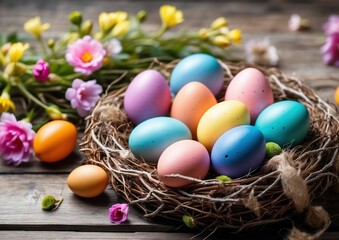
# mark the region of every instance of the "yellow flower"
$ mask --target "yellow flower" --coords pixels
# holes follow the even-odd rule
[[[13,102],[10,98],[9,94],[7,92],[3,92],[1,96],[0,97],[0,113],[10,111],[8,110],[13,110],[13,111],[15,110],[15,106]]]
[[[57,120],[61,119],[65,120],[67,119],[67,115],[61,112],[57,106],[53,105],[46,107],[46,112],[49,118],[53,120]]]
[[[167,27],[168,28],[172,27],[182,22],[183,22],[183,15],[182,11],[176,9],[176,7],[169,5],[164,5],[160,7],[160,11],[159,11],[161,19],[163,23],[163,25]]]
[[[24,29],[28,32],[30,33],[37,38],[40,38],[42,33],[46,30],[50,28],[50,24],[49,23],[41,24],[41,22],[40,17],[37,17],[33,18],[24,23]]]
[[[217,36],[213,39],[213,43],[221,47],[224,47],[225,48],[231,45],[231,44],[230,40],[225,36],[223,35],[219,35]]]
[[[239,29],[234,29],[232,30],[228,33],[229,38],[233,41],[232,42],[239,44],[241,44],[242,40],[241,30]]]
[[[127,20],[120,22],[114,27],[113,32],[113,36],[122,36],[126,34],[129,29],[130,24],[131,23]]]
[[[100,27],[103,32],[107,32],[111,30],[115,25],[124,21],[127,19],[127,13],[125,12],[120,11],[116,12],[110,12],[112,13],[103,12],[99,15],[99,19],[98,19]]]
[[[212,22],[211,27],[213,29],[219,29],[219,28],[227,26],[228,22],[226,18],[222,17],[220,17],[216,19]]]
[[[12,44],[10,48],[8,53],[9,55],[10,62],[18,62],[22,57],[25,51],[29,48],[29,44],[27,43],[24,44],[20,42],[19,42]]]
[[[205,28],[201,28],[203,29],[200,29],[198,33],[200,38],[203,39],[207,39],[209,35],[209,29]]]

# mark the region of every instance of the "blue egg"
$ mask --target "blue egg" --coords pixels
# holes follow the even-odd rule
[[[211,153],[211,163],[214,170],[219,174],[228,176],[232,178],[237,178],[245,175],[253,171],[259,167],[264,160],[266,148],[266,142],[263,135],[256,127],[249,125],[240,125],[242,126],[235,127],[227,131],[218,138],[213,147]]]
[[[217,59],[212,56],[206,54],[198,53],[184,58],[175,66],[172,72],[170,79],[170,87],[173,94],[176,95],[181,88],[188,83],[193,81],[197,81],[202,83],[207,86],[214,95],[217,95],[220,91],[223,85],[224,78],[223,75],[223,70]]]
[[[168,146],[177,141],[192,138],[191,133],[189,129],[185,124],[178,120],[173,118],[167,117],[156,117],[144,121],[135,127],[132,131],[129,138],[129,147],[133,154],[137,157],[141,157],[147,162],[156,164],[158,162],[159,158],[162,153]]]
[[[309,114],[307,109],[304,105],[299,102],[291,100],[286,100],[278,102],[272,104],[263,110],[259,115],[254,125],[263,133],[265,138],[267,142],[274,142],[278,144],[282,147],[292,147],[302,142],[306,136],[308,132],[310,125],[310,119]]]

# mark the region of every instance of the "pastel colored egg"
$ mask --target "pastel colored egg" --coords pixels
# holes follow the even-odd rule
[[[210,152],[215,142],[223,133],[232,128],[237,126],[242,125],[250,124],[250,115],[248,110],[245,104],[239,101],[235,100],[228,100],[216,104],[206,111],[200,120],[197,129],[197,135],[198,141],[202,143]]]
[[[174,143],[164,150],[160,157],[157,167],[157,171],[159,178],[163,181],[165,185],[176,188],[181,187],[188,185],[192,183],[190,180],[169,175],[181,174],[180,175],[198,179],[204,179],[208,172],[210,165],[210,159],[209,154],[205,147],[200,143],[196,141],[192,140],[182,140]]]
[[[192,134],[192,138],[196,140],[196,133],[198,124],[203,114],[211,107],[218,103],[212,92],[203,84],[199,82],[190,82],[180,89],[178,93],[175,97],[172,104],[170,116],[179,120],[186,124],[189,128]]]
[[[173,94],[176,95],[182,87],[188,83],[193,81],[197,81],[202,83],[208,87],[214,95],[217,95],[220,91],[222,87],[224,80],[223,74],[223,70],[221,66],[216,58],[212,56],[207,54],[197,53],[184,58],[175,66],[172,72],[170,79],[170,87]]]
[[[243,125],[241,126],[235,127],[222,134],[214,144],[211,154],[211,163],[214,170],[219,174],[228,176],[232,178],[237,178],[252,172],[260,166],[265,157],[266,145],[265,139],[263,135],[256,127],[249,125]]]
[[[160,116],[164,116],[168,115],[170,109],[171,103],[171,94],[169,86],[164,77],[161,73],[155,70],[145,70],[137,75],[132,81],[129,85],[125,93],[124,100],[124,109],[129,119],[136,125],[145,120],[151,118]]]
[[[230,99],[242,101],[247,107],[250,112],[251,119],[251,123],[254,123],[257,117],[261,111],[274,102],[273,92],[268,82],[262,72],[254,68],[246,68],[238,73],[231,81],[227,88],[225,95],[225,100],[230,100]]]
[[[335,92],[334,97],[335,102],[339,108],[339,87],[337,87]]]
[[[191,133],[189,129],[185,124],[178,120],[173,118],[167,117],[157,117],[146,120],[135,127],[132,131],[129,138],[129,147],[133,154],[137,157],[143,158],[146,162],[151,163],[157,163],[161,154],[168,146],[177,141],[192,138]]]
[[[307,109],[304,105],[299,102],[291,100],[282,100],[284,101],[277,102],[269,106],[262,111],[255,122],[255,126],[263,133],[265,137],[267,142],[273,142],[277,143],[280,147],[292,147],[302,142],[306,136],[308,132],[310,125],[310,119],[309,114]]]
[[[83,165],[76,168],[70,173],[67,179],[67,184],[72,191],[74,193],[79,196],[86,198],[90,198],[95,197],[103,193],[107,186],[108,182],[108,174],[100,167],[95,165],[91,165],[87,164],[88,165]]]

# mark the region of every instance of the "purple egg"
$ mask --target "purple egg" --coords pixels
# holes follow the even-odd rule
[[[161,73],[155,70],[145,70],[137,75],[132,81],[128,87],[125,93],[124,102],[124,108],[127,115],[130,120],[136,125],[148,119],[155,117],[164,116],[168,115],[171,104],[171,94],[169,86],[164,77]]]

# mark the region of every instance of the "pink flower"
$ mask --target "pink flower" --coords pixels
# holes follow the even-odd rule
[[[125,221],[127,221],[126,220],[128,216],[128,212],[129,208],[128,204],[122,203],[124,204],[115,204],[110,208],[109,209],[109,217],[110,221],[116,224],[119,224]]]
[[[323,26],[323,28],[326,34],[329,35],[335,34],[339,34],[339,15],[331,15],[328,19],[328,20]]]
[[[337,67],[339,67],[339,31],[338,33],[327,36],[327,39],[325,44],[321,47],[321,51],[323,55],[323,62],[328,65],[333,65]]]
[[[101,86],[98,84],[96,84],[96,80],[92,80],[85,82],[83,80],[79,79],[75,79],[72,84],[72,88],[67,88],[65,96],[67,100],[71,101],[71,106],[75,109],[77,109],[78,114],[82,117],[86,117],[94,107],[97,101],[98,101],[103,90]]]
[[[49,80],[49,76],[50,70],[48,63],[43,60],[38,60],[33,69],[33,75],[35,78],[37,80],[41,82],[45,82]]]
[[[81,39],[79,39],[74,43],[69,45],[67,51],[66,55],[66,59],[69,64],[75,67],[74,71],[85,75],[89,75],[102,67],[104,57],[106,52],[101,43],[90,36],[86,36]]]
[[[33,140],[35,136],[35,133],[32,129],[32,124],[23,120],[18,121],[14,115],[10,113],[5,112],[1,114],[0,129],[0,154],[7,164],[13,164],[17,166],[23,162],[29,162],[30,159],[33,153]]]

